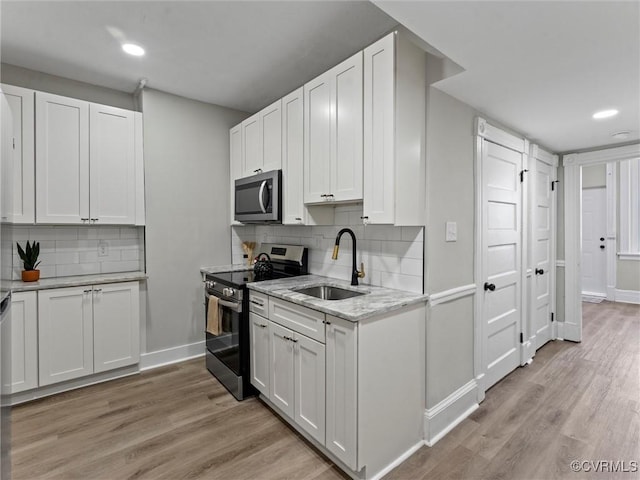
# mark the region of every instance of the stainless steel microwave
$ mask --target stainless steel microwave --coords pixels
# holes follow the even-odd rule
[[[248,177],[242,178],[235,181],[235,220],[244,223],[281,223],[282,174],[282,170],[273,170]]]

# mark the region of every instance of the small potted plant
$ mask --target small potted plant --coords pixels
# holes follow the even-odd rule
[[[40,276],[40,270],[35,268],[42,262],[38,261],[40,250],[39,242],[33,241],[31,245],[27,240],[25,249],[22,248],[19,243],[16,242],[19,256],[23,263],[24,269],[22,272],[22,280],[25,282],[29,282],[38,281]]]

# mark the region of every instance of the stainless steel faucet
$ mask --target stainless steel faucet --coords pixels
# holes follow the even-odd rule
[[[341,236],[345,233],[347,233],[351,236],[352,240],[353,247],[352,256],[352,271],[351,286],[358,286],[358,278],[363,278],[365,275],[364,269],[364,265],[362,262],[360,267],[360,271],[357,270],[356,263],[356,238],[354,232],[348,228],[344,228],[340,230],[336,237],[332,258],[333,260],[337,260],[338,256],[339,246]]]

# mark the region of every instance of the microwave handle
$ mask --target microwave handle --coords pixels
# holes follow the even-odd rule
[[[267,213],[267,210],[264,204],[263,199],[264,195],[264,191],[267,185],[267,180],[264,180],[261,184],[259,191],[259,196],[258,194],[260,207],[263,213]]]

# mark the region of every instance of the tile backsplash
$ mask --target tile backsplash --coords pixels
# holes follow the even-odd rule
[[[38,241],[40,245],[40,266],[41,278],[45,278],[104,273],[114,273],[144,270],[144,227],[92,226],[22,226],[14,225],[13,230],[13,280],[21,279],[22,263],[18,255],[15,243],[18,242],[24,248],[26,241]]]
[[[256,225],[234,226],[232,230],[232,260],[233,264],[245,262],[242,241],[256,241],[258,245],[254,251],[254,256],[261,252],[260,243],[300,244],[309,248],[309,273],[347,279],[351,278],[352,241],[349,235],[343,235],[340,244],[339,258],[335,261],[331,259],[336,236],[339,230],[346,226],[354,231],[357,241],[357,266],[364,262],[365,276],[361,283],[422,293],[423,289],[424,227],[396,227],[389,225],[363,225],[361,220],[362,212],[362,205],[335,206],[335,226],[306,226]]]

